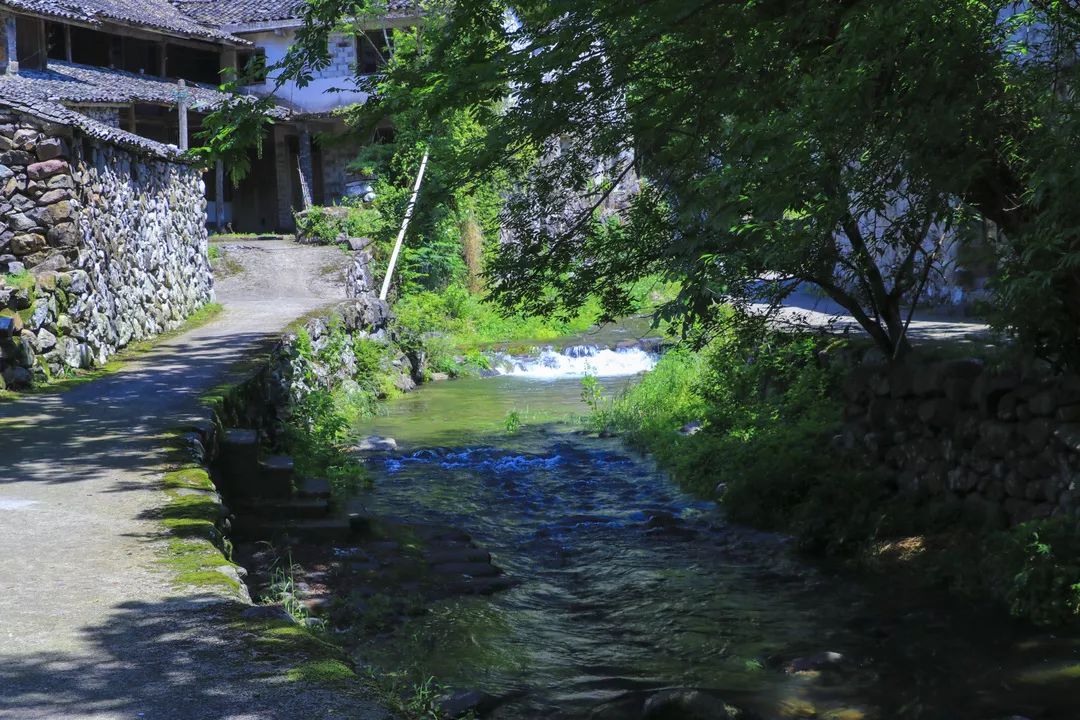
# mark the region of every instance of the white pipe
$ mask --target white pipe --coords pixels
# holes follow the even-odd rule
[[[425,151],[421,164],[399,233],[396,240],[381,289],[379,297],[384,302],[387,298],[391,280],[409,223],[413,213],[428,161],[429,153]]]

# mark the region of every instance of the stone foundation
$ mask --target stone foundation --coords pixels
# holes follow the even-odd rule
[[[153,157],[83,136],[78,130],[43,122],[29,115],[0,111],[0,213],[3,219],[0,242],[0,282],[0,315],[11,318],[14,334],[0,337],[0,375],[3,385],[18,388],[72,369],[99,366],[121,347],[179,326],[188,316],[213,298],[211,271],[207,255],[204,188],[199,168],[185,163]]]
[[[1080,494],[1080,377],[1025,376],[1018,372],[988,370],[978,359],[934,362],[910,362],[893,366],[865,366],[855,369],[847,383],[845,446],[864,455],[871,466],[882,469],[899,492],[961,501],[981,511],[998,524],[1013,524],[1033,519],[1076,512]]]

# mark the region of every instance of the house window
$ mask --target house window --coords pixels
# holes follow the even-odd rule
[[[21,70],[45,70],[47,62],[47,47],[44,21],[36,18],[28,18],[19,16],[16,20],[16,41],[17,59]]]
[[[386,64],[390,57],[393,50],[392,30],[386,28],[380,29],[365,30],[357,35],[357,73],[362,74],[371,74],[379,72]]]
[[[65,30],[65,26],[59,23],[47,22],[46,25],[47,49],[47,57],[52,60],[64,61],[68,59],[67,33]]]
[[[187,46],[180,46],[169,44],[166,49],[167,65],[166,76],[172,78],[182,78],[192,81],[218,85],[221,81],[220,53],[216,51],[202,50]]]
[[[98,31],[73,26],[70,31],[71,53],[71,60],[76,63],[107,68],[112,62],[111,55],[112,43],[109,35]]]
[[[121,69],[135,73],[154,75],[161,75],[161,52],[159,43],[135,38],[127,37],[122,39],[120,50]]]

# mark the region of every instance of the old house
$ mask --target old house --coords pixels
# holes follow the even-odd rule
[[[174,327],[214,296],[207,255],[207,225],[256,232],[291,229],[294,211],[307,201],[333,203],[349,191],[349,162],[357,147],[332,141],[343,127],[332,112],[337,106],[365,100],[355,89],[354,67],[375,73],[389,46],[377,44],[390,35],[380,27],[332,38],[335,61],[308,89],[285,85],[273,110],[273,137],[239,188],[223,182],[223,167],[206,172],[183,155],[206,115],[230,97],[217,89],[223,72],[244,66],[252,56],[264,53],[271,62],[284,52],[300,23],[297,3],[242,0],[9,0],[0,2],[0,274],[0,328],[0,388],[25,386],[33,379],[100,364],[120,347]],[[408,23],[408,15],[391,13],[374,25]],[[246,92],[263,94],[275,88],[271,77]]]
[[[263,0],[16,0],[0,3],[5,25],[0,40],[0,98],[56,103],[105,124],[157,142],[187,149],[206,114],[227,97],[217,90],[225,72],[243,69],[254,56],[272,65],[284,56],[301,24],[302,2]],[[209,224],[245,232],[287,231],[293,228],[293,213],[307,199],[318,205],[340,200],[359,179],[347,169],[357,146],[335,139],[345,127],[334,110],[367,98],[356,86],[356,73],[376,73],[392,48],[390,29],[415,22],[415,3],[391,0],[384,16],[359,24],[355,33],[335,33],[330,40],[333,62],[303,89],[290,82],[278,88],[273,72],[245,90],[252,94],[276,93],[275,128],[261,156],[253,157],[253,173],[238,187],[223,181],[221,168],[206,175]]]

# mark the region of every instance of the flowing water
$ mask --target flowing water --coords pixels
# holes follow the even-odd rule
[[[357,432],[395,438],[398,449],[369,459],[375,478],[374,488],[355,499],[358,506],[375,514],[454,525],[468,531],[518,585],[495,595],[447,600],[365,646],[363,661],[387,667],[412,667],[455,688],[475,688],[506,699],[492,716],[505,719],[586,718],[604,702],[641,698],[663,687],[699,687],[764,717],[880,718],[1080,718],[1080,640],[1042,634],[999,617],[952,609],[942,598],[910,598],[817,568],[795,555],[784,537],[730,525],[716,505],[687,496],[648,459],[630,451],[617,440],[583,436],[571,418],[582,413],[580,376],[597,374],[609,394],[618,392],[655,360],[642,350],[602,351],[570,347],[527,361],[508,361],[499,377],[437,383],[390,404],[385,415],[365,422]],[[809,657],[811,672],[791,672],[791,661]],[[507,432],[507,418],[512,412],[523,424],[517,432]],[[637,717],[616,711],[603,717]]]

